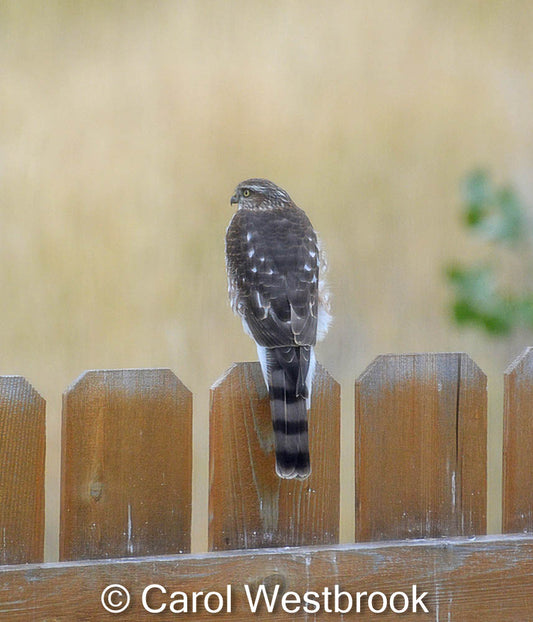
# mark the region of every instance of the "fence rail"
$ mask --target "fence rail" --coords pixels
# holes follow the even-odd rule
[[[0,565],[0,620],[97,619],[106,615],[98,597],[107,583],[124,583],[132,593],[131,608],[121,619],[141,619],[151,613],[142,608],[141,586],[166,582],[171,591],[224,591],[226,585],[234,586],[234,610],[223,619],[242,619],[247,601],[243,585],[293,591],[298,594],[337,584],[349,592],[378,590],[386,596],[415,584],[428,593],[426,600],[436,620],[533,620],[533,535],[486,537],[487,393],[486,376],[465,353],[436,353],[379,356],[355,382],[355,491],[356,527],[353,545],[339,546],[340,386],[322,366],[317,366],[312,407],[309,415],[312,473],[308,481],[282,481],[275,475],[272,431],[267,396],[258,363],[237,363],[211,389],[210,428],[209,547],[215,553],[189,556],[192,483],[192,394],[169,369],[87,371],[65,391],[63,405],[61,489],[60,563],[43,565],[45,402],[23,377],[0,376]],[[503,530],[505,534],[533,531],[533,349],[529,348],[506,370],[504,383]],[[257,619],[285,619],[288,614],[280,605],[272,614],[265,609]],[[150,598],[162,605],[170,597],[155,589]],[[192,618],[209,618],[209,603]],[[375,615],[367,602],[359,619]],[[395,617],[394,611],[383,612],[383,620]],[[300,610],[300,617],[317,612]]]
[[[112,617],[102,607],[100,596],[107,585],[118,584],[126,588],[131,596],[129,607],[117,617],[120,621],[165,620],[180,618],[169,610],[172,600],[182,607],[185,599],[174,591],[186,594],[189,609],[185,618],[192,620],[282,620],[343,619],[341,615],[326,615],[324,588],[330,589],[329,608],[333,609],[335,584],[352,596],[354,605],[344,619],[370,620],[426,620],[468,622],[526,622],[533,619],[533,536],[508,535],[395,542],[366,543],[346,545],[222,552],[204,554],[97,561],[85,561],[5,567],[1,574],[0,601],[0,619],[16,622],[47,620],[70,622],[74,620],[107,620]],[[303,599],[305,593],[317,592],[320,609],[316,614],[304,612],[302,604],[298,613],[290,614],[283,609],[280,595],[291,591]],[[254,615],[246,593],[246,585],[253,600],[262,584],[271,599],[276,585],[280,585],[275,610],[270,614],[263,604]],[[379,617],[369,608],[369,597],[373,592],[372,605],[376,611],[397,592],[404,592],[409,599],[408,610],[399,616],[388,606]],[[224,601],[218,616],[206,610],[204,598],[210,592],[218,592]],[[147,605],[154,611],[166,605],[165,613],[156,617],[143,607],[143,592],[150,585],[156,586],[145,594]],[[412,612],[414,585],[417,598],[428,592],[422,600],[429,613],[425,614],[421,607]],[[213,610],[221,601],[210,595],[207,604]],[[196,612],[192,611],[194,592],[201,592]],[[227,588],[229,584],[231,592],[231,611],[227,612]],[[356,611],[357,593],[367,593],[360,598],[361,614]],[[396,597],[394,603],[397,610],[403,607],[404,599]],[[349,604],[343,596],[338,603],[343,610]],[[120,603],[124,596],[117,596],[113,602]],[[290,609],[298,607],[293,597]]]

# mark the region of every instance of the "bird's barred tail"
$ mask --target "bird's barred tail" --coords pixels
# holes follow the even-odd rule
[[[276,471],[279,476],[286,479],[306,479],[310,473],[310,463],[308,439],[307,407],[306,400],[309,396],[309,389],[306,384],[312,353],[310,346],[299,346],[295,347],[278,347],[266,349],[266,358],[271,411],[275,441]]]

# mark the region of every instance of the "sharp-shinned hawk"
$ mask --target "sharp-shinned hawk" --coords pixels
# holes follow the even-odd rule
[[[272,418],[275,437],[276,470],[279,477],[305,479],[310,473],[307,414],[310,404],[315,361],[314,345],[327,331],[330,321],[328,297],[323,284],[324,263],[315,231],[305,212],[295,205],[286,191],[266,179],[248,179],[238,185],[230,202],[239,206],[226,231],[226,261],[230,298],[233,310],[241,317],[244,329],[255,341],[264,378],[269,391]]]

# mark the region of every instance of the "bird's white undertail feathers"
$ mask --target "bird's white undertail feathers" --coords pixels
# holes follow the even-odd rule
[[[319,252],[319,271],[318,294],[317,338],[317,341],[323,340],[331,324],[333,318],[330,312],[330,294],[326,277],[328,265],[327,262],[327,256],[321,245],[321,241],[317,237],[317,245]]]

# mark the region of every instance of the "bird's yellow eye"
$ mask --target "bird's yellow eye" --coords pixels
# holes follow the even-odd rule
[[[245,197],[249,197],[250,195],[250,190],[248,189],[244,189],[243,192],[243,196]]]

